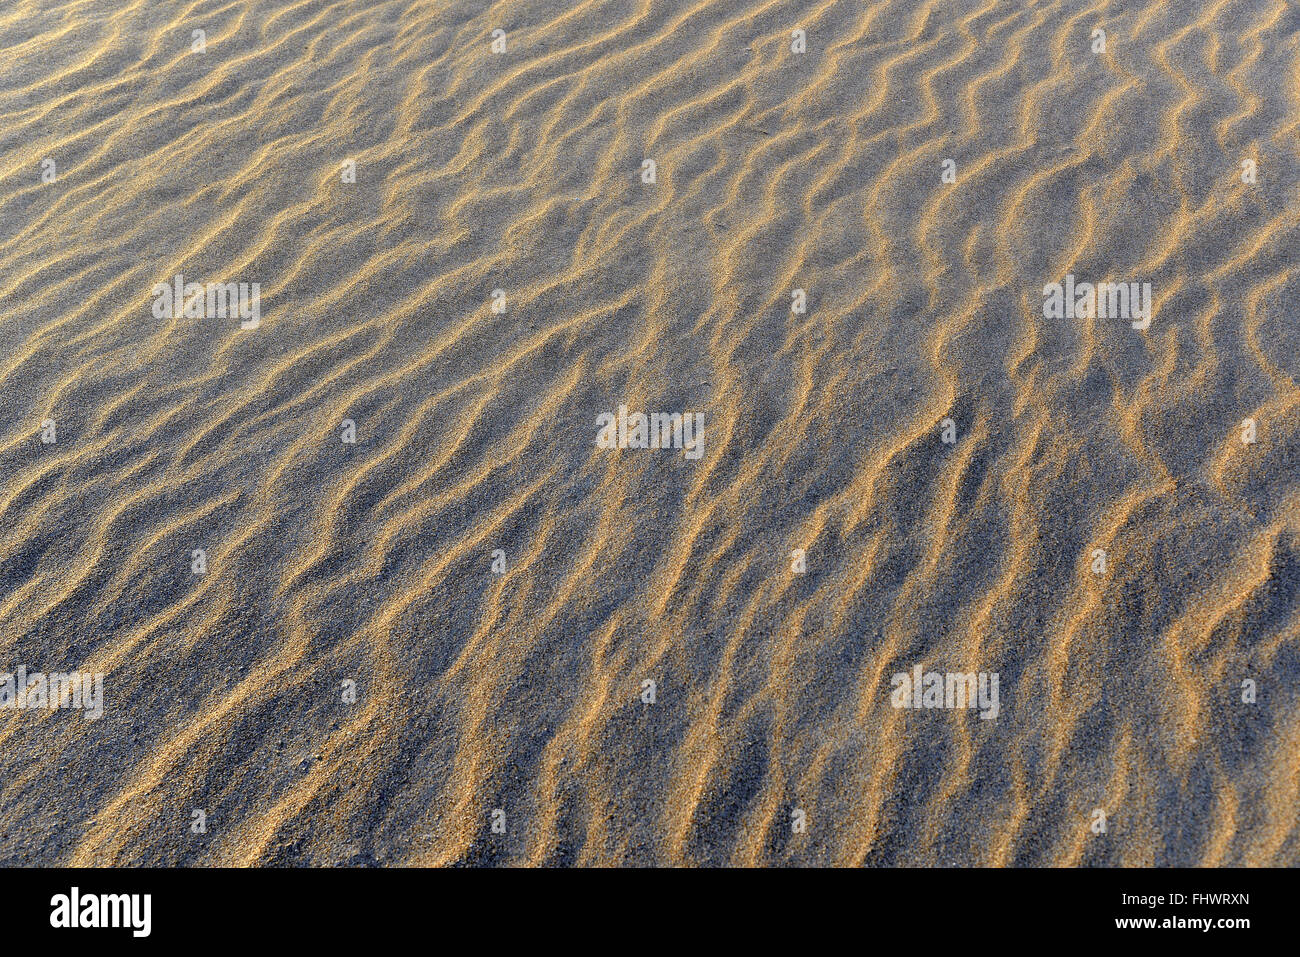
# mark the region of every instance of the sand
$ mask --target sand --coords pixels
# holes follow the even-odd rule
[[[387,2],[15,0],[0,17],[0,670],[103,674],[103,717],[40,706],[0,709],[0,863],[175,865],[673,864],[730,865],[1293,865],[1300,863],[1300,423],[1299,419],[1300,9],[1283,0],[554,0]],[[999,711],[894,707],[890,679],[914,670],[999,675]],[[1151,319],[1043,316],[1045,285],[1076,281],[1151,283]],[[701,415],[695,448],[599,448],[598,416]],[[258,283],[258,321],[158,306],[177,274],[195,283]]]

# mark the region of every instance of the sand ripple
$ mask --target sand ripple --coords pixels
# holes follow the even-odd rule
[[[105,717],[0,710],[0,862],[147,863],[1300,864],[1300,507],[1296,307],[1300,284],[1300,10],[1283,0],[821,0],[680,0],[88,2],[16,0],[0,20],[0,668],[105,672]],[[1153,283],[1155,316],[1145,332],[1116,320],[1044,320],[1041,289],[1068,274]],[[999,718],[890,707],[890,674],[913,667],[1001,674]],[[596,449],[595,416],[619,408],[704,412],[704,455]],[[262,323],[152,316],[152,286],[174,277],[261,283]],[[1258,682],[1258,704],[1240,703],[1244,678]],[[1107,810],[1108,834],[1089,831],[1094,808]],[[1258,184],[1241,183],[1242,159],[1258,162]],[[1244,418],[1257,420],[1257,443],[1238,440]],[[790,52],[793,29],[807,31],[808,53]]]

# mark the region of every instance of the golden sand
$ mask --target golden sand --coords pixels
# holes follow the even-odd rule
[[[0,668],[104,673],[104,716],[93,722],[67,710],[0,709],[0,862],[95,864],[1300,864],[1300,426],[1297,385],[1300,206],[1300,9],[1285,0],[657,0],[78,2],[15,0],[0,18]],[[1043,317],[1043,287],[1069,276],[1153,284],[1152,322]],[[914,668],[1001,675],[1001,713],[894,708],[890,676]],[[620,409],[703,414],[703,453],[596,447],[596,416]],[[259,283],[261,320],[155,315],[153,287],[180,275],[197,283]]]

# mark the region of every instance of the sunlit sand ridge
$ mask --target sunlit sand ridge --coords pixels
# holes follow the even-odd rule
[[[0,708],[0,861],[12,864],[1300,864],[1300,389],[1300,145],[1300,8],[1282,0],[935,0],[644,0],[496,2],[16,2],[0,13],[0,670],[103,673],[103,717],[46,708]],[[999,675],[999,713],[893,706],[890,679],[914,669]],[[1152,284],[1151,319],[1044,316],[1044,286],[1067,278]],[[702,415],[693,450],[598,447],[597,416],[621,410]],[[157,309],[156,283],[258,283],[258,318]]]

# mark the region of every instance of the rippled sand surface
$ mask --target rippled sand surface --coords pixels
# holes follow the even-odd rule
[[[95,864],[1300,864],[1300,418],[1300,7],[1281,0],[821,0],[657,0],[78,2],[10,0],[0,23],[0,670],[103,672],[105,713],[0,709],[0,862]],[[1115,319],[1044,319],[1043,287],[1066,276],[1153,284],[1150,328]],[[891,675],[914,668],[1000,675],[1000,714],[891,706]],[[619,409],[702,414],[701,452],[597,448],[596,417]],[[188,281],[260,283],[261,326],[226,318],[155,318],[154,284]]]

